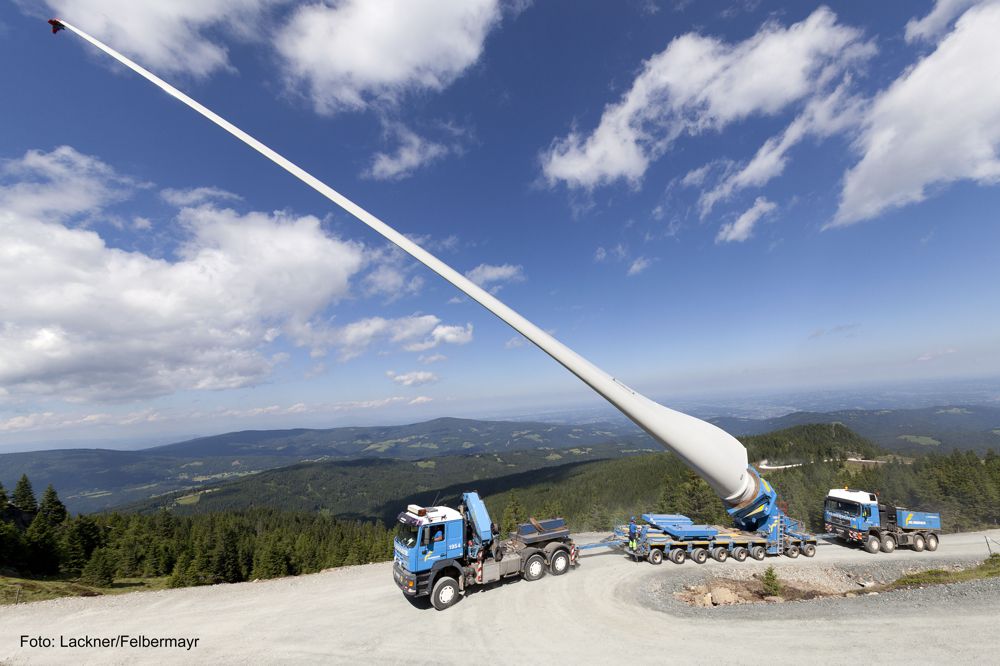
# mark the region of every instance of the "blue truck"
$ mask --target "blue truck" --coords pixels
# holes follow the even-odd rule
[[[653,564],[660,564],[665,558],[678,565],[690,560],[698,564],[705,563],[709,557],[722,563],[730,557],[742,563],[749,557],[759,561],[770,555],[785,555],[794,559],[800,554],[812,558],[816,551],[817,538],[803,530],[801,523],[779,512],[756,532],[711,525],[699,525],[687,516],[676,514],[641,514],[643,524],[636,527],[636,539],[629,539],[629,527],[625,525],[615,527],[613,541],[634,559],[644,559]]]
[[[442,506],[427,507],[411,504],[398,517],[398,533],[394,540],[393,580],[406,596],[411,599],[429,597],[434,609],[443,610],[456,603],[468,588],[495,582],[507,577],[520,576],[529,581],[538,580],[546,574],[562,575],[578,564],[578,550],[563,519],[532,520],[521,525],[505,539],[500,535],[478,493],[465,492],[458,509]]]
[[[831,489],[827,495],[824,507],[824,522],[826,531],[844,542],[861,545],[870,553],[884,552],[891,553],[899,546],[908,546],[917,552],[937,550],[941,525],[940,513],[912,511],[908,509],[880,503],[876,493],[846,489]]]

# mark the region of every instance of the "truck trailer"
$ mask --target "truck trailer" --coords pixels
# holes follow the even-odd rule
[[[464,592],[471,587],[492,583],[507,577],[520,576],[529,581],[538,580],[547,573],[559,576],[578,564],[578,550],[563,519],[534,520],[520,525],[505,539],[499,535],[484,503],[477,492],[465,492],[458,509],[442,506],[427,507],[411,504],[398,517],[399,532],[394,541],[393,577],[398,586],[408,598],[430,597],[431,604],[438,610],[443,610],[456,603]]]
[[[890,554],[899,546],[908,546],[917,552],[937,550],[941,525],[940,513],[912,511],[908,509],[880,503],[876,493],[846,489],[831,489],[827,495],[824,507],[824,520],[826,532],[834,534],[841,541],[863,546],[869,553],[885,552]]]
[[[785,555],[793,559],[801,554],[807,557],[815,556],[817,540],[815,536],[804,531],[799,522],[783,514],[766,529],[752,532],[715,525],[699,525],[687,516],[676,514],[657,514],[650,513],[640,515],[645,524],[638,528],[637,538],[630,544],[627,525],[617,526],[614,531],[617,543],[628,554],[637,559],[644,559],[653,564],[660,564],[665,558],[678,565],[690,560],[702,565],[709,557],[722,563],[730,557],[742,563],[749,557],[759,561],[770,555]]]

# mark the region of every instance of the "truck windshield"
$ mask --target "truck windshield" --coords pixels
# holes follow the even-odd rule
[[[827,511],[845,513],[851,515],[860,515],[860,505],[856,503],[848,501],[831,498],[827,498],[825,507]]]
[[[417,543],[419,526],[404,523],[399,526],[398,537],[401,543],[408,548],[414,547]]]

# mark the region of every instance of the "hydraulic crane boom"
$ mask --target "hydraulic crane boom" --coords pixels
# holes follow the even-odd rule
[[[748,464],[746,449],[736,438],[712,424],[661,405],[638,393],[585,359],[411,240],[320,180],[212,111],[105,44],[73,25],[59,19],[52,19],[53,33],[63,28],[82,38],[225,130],[305,183],[425,265],[512,327],[602,396],[667,449],[675,452],[684,462],[709,483],[725,502],[737,525],[745,529],[761,529],[776,512],[774,492]]]

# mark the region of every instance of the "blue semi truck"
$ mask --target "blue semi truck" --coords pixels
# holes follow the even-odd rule
[[[912,511],[908,509],[880,503],[875,493],[844,488],[830,490],[825,501],[824,512],[825,530],[843,541],[861,545],[870,553],[884,552],[891,553],[899,546],[908,546],[916,552],[937,550],[941,525],[940,513]]]
[[[563,519],[534,520],[518,526],[517,530],[506,538],[501,537],[482,500],[476,492],[465,492],[458,510],[444,506],[424,507],[412,504],[398,516],[398,534],[394,541],[394,581],[408,598],[428,597],[436,609],[443,610],[456,603],[464,592],[471,587],[495,582],[507,577],[520,576],[529,581],[537,580],[546,574],[561,575],[578,564],[578,550]]]

